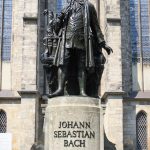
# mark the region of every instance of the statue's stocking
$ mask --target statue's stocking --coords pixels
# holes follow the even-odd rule
[[[64,89],[66,78],[67,67],[60,67],[58,70],[58,89],[53,93],[48,96],[51,97],[60,96],[64,94]]]
[[[78,77],[79,84],[80,94],[82,96],[87,96],[85,91],[86,85],[86,74],[84,70],[79,70]]]

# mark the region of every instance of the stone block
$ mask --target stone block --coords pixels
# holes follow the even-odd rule
[[[60,97],[49,99],[48,105],[46,109],[45,124],[45,150],[59,150],[57,149],[66,150],[71,150],[73,149],[78,150],[83,149],[88,150],[92,150],[94,147],[94,150],[100,150],[100,110],[99,99],[92,98],[88,97],[80,97],[74,96],[70,97]]]

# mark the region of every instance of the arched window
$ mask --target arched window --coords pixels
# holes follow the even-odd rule
[[[150,84],[149,80],[147,83],[147,80],[144,75],[146,74],[147,68],[149,71],[150,61],[150,1],[148,0],[130,0],[130,26],[131,40],[132,58],[132,71],[133,79],[132,77],[133,83],[133,89],[134,91],[138,91],[143,90],[141,91],[148,90],[149,90]]]
[[[11,53],[11,42],[12,20],[12,0],[0,0],[0,48],[2,55],[2,60],[5,61],[10,61]]]
[[[143,111],[142,111],[138,113],[136,119],[136,129],[137,143],[137,150],[147,150],[148,145],[147,142],[147,114]]]
[[[0,133],[6,133],[7,123],[7,117],[5,111],[1,110],[0,111]]]

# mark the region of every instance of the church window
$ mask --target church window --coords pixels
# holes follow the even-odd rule
[[[12,25],[12,0],[0,0],[0,43],[1,57],[3,61],[10,61],[11,53],[11,41]]]
[[[136,142],[137,146],[137,150],[146,150],[148,149],[147,144],[147,114],[144,112],[142,111],[138,113],[136,119],[136,129],[137,143]]]
[[[66,6],[69,1],[70,0],[57,0],[57,13],[59,13],[62,9],[62,8]]]
[[[149,90],[149,88],[150,82],[147,82],[146,79],[146,74],[149,74],[148,70],[150,69],[150,13],[149,4],[150,6],[149,0],[130,0],[130,26],[131,40],[132,58],[132,65],[133,83],[133,90],[136,91],[140,91]]]
[[[5,111],[1,110],[0,111],[0,133],[6,133],[7,123],[7,117]]]

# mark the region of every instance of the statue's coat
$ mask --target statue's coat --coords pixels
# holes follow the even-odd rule
[[[99,53],[99,51],[98,51],[105,42],[104,40],[104,36],[99,26],[96,10],[95,11],[94,5],[89,2],[85,2],[87,3],[83,3],[83,9],[84,15],[83,19],[84,23],[84,36],[86,55],[86,67],[89,68],[94,67],[95,65],[94,59],[95,55]],[[59,66],[64,64],[65,49],[66,35],[68,20],[70,8],[70,6],[65,7],[55,21],[55,28],[56,32],[59,32],[59,34],[62,38],[60,43],[58,45],[54,60],[54,65]],[[93,43],[94,41],[94,45]]]

